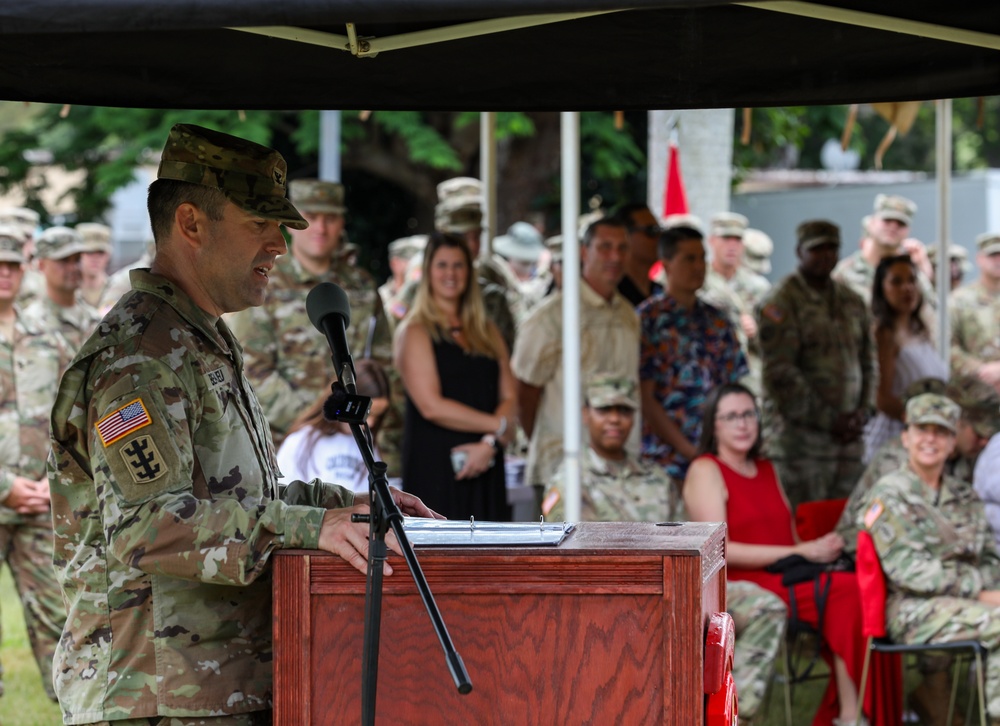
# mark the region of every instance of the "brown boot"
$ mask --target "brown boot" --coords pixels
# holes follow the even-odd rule
[[[951,694],[950,674],[948,670],[942,670],[927,674],[911,694],[910,702],[914,710],[920,718],[920,723],[927,726],[964,726],[964,718],[956,712],[953,716],[950,725],[947,720],[948,710]]]

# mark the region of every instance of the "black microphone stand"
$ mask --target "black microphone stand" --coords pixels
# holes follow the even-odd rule
[[[357,415],[341,416],[336,414],[344,406],[332,405],[324,406],[324,416],[336,420],[344,420],[348,423],[369,473],[370,515],[352,515],[352,522],[369,522],[369,544],[366,589],[362,686],[362,725],[374,726],[377,686],[383,575],[383,565],[387,558],[386,533],[392,528],[445,654],[446,662],[459,693],[464,695],[472,691],[472,685],[463,662],[454,645],[403,527],[403,516],[391,495],[386,474],[387,466],[383,461],[375,461],[370,431],[365,420],[370,399],[359,424]],[[335,403],[347,397],[346,388],[339,382],[332,385],[333,392],[330,401]]]

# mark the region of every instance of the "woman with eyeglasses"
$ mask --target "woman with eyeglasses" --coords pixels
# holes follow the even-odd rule
[[[760,456],[761,443],[758,406],[749,389],[739,384],[726,384],[714,390],[706,400],[697,457],[689,466],[682,494],[691,521],[727,522],[727,576],[730,581],[750,581],[780,596],[798,620],[820,630],[832,656],[823,651],[831,667],[831,681],[812,726],[854,726],[865,644],[861,631],[861,612],[858,586],[854,573],[837,571],[822,575],[820,588],[811,580],[787,587],[782,584],[782,574],[764,569],[791,555],[799,555],[812,562],[833,563],[844,549],[844,540],[835,532],[811,541],[798,541],[789,505],[772,462]],[[825,614],[820,624],[817,590],[821,592],[830,582],[823,606]]]

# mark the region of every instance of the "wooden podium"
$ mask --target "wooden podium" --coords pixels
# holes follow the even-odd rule
[[[711,613],[725,609],[725,531],[723,525],[693,523],[672,527],[635,523],[580,523],[559,547],[414,548],[456,648],[469,672],[474,689],[464,697],[457,692],[438,641],[402,557],[392,555],[393,575],[384,580],[376,715],[378,724],[518,724],[669,724],[695,726],[704,722],[703,653],[706,623]],[[277,553],[274,563],[275,725],[294,726],[360,723],[365,577],[334,556],[299,550]]]

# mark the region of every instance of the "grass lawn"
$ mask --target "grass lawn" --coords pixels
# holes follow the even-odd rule
[[[4,726],[57,726],[62,723],[60,711],[57,705],[49,700],[43,689],[39,672],[28,641],[21,606],[8,568],[4,566],[0,572],[0,614],[2,618],[2,643],[0,647],[0,658],[3,664],[4,695],[0,700],[0,723]]]

